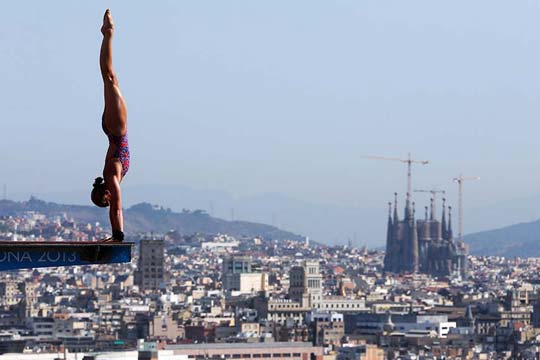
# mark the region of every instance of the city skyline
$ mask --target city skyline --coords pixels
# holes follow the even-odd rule
[[[431,163],[414,170],[414,188],[438,187],[447,190],[450,203],[457,207],[457,189],[450,180],[461,174],[483,177],[481,183],[467,184],[465,232],[477,231],[539,218],[540,212],[533,201],[521,203],[516,199],[539,197],[540,168],[536,154],[540,95],[540,77],[535,67],[539,61],[540,25],[535,21],[540,7],[533,3],[508,4],[502,1],[456,2],[449,4],[357,2],[345,1],[333,5],[318,1],[253,5],[247,2],[206,5],[172,1],[153,8],[119,0],[112,8],[117,17],[115,65],[130,108],[130,139],[133,149],[132,170],[124,185],[128,207],[142,198],[158,203],[160,188],[182,187],[201,192],[222,192],[236,200],[272,194],[334,209],[349,209],[343,233],[316,235],[308,228],[309,218],[296,219],[289,212],[278,217],[281,227],[337,243],[355,237],[365,243],[383,242],[385,222],[378,223],[393,192],[405,193],[405,170],[401,165],[361,159],[365,154],[404,158],[408,152]],[[52,201],[74,191],[71,202],[86,203],[92,179],[100,173],[106,140],[98,126],[103,104],[96,53],[100,42],[99,21],[107,2],[86,4],[57,3],[7,4],[6,12],[12,14],[0,25],[2,53],[8,55],[0,61],[3,80],[0,93],[6,104],[1,110],[6,136],[0,146],[1,184],[6,184],[11,198],[26,199],[31,193]],[[233,206],[237,218],[271,223],[273,208],[250,215],[247,207],[225,204],[208,197],[192,202],[207,210],[213,200],[218,217],[228,218]],[[475,212],[508,202],[519,204],[512,213],[475,217]],[[375,213],[366,223],[352,221],[365,213]],[[157,188],[142,195],[128,189]],[[344,227],[334,219],[328,227]],[[155,32],[147,24],[161,24]],[[179,202],[174,208],[190,207]]]
[[[270,358],[295,360],[305,358],[344,360],[410,359],[413,354],[434,358],[443,354],[449,358],[480,359],[512,359],[521,356],[527,359],[538,357],[538,335],[540,331],[539,258],[467,255],[467,272],[445,268],[447,261],[441,258],[433,263],[438,274],[425,274],[423,269],[386,270],[388,252],[363,248],[309,244],[302,239],[292,240],[220,234],[182,234],[169,230],[165,233],[132,237],[133,261],[113,264],[50,267],[0,273],[0,307],[2,334],[0,354],[7,359],[49,359],[60,353],[67,354],[66,359],[92,357],[97,360],[118,357],[129,359],[157,357],[162,354],[181,359],[200,356],[258,359]],[[82,241],[99,238],[106,229],[85,221],[79,222],[67,214],[50,216],[36,211],[24,211],[17,215],[0,217],[0,237],[18,245],[47,236],[60,241]],[[419,246],[425,240],[436,246],[452,240],[451,229],[443,220],[420,224],[431,229],[430,239],[419,233]],[[406,229],[405,223],[394,222],[395,228]],[[57,256],[58,251],[48,250],[45,256]],[[10,259],[1,259],[2,265],[20,260]],[[431,236],[447,232],[444,240]]]

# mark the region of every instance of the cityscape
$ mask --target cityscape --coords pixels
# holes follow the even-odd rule
[[[540,360],[540,165],[538,151],[540,127],[540,2],[491,0],[407,1],[352,0],[192,1],[28,1],[5,1],[0,29],[0,113],[3,134],[0,148],[0,360]]]
[[[453,238],[451,217],[443,212],[439,221],[434,208],[427,219],[414,220],[410,204],[406,204],[403,221],[398,214],[401,210],[391,206],[388,222],[388,252],[340,245],[329,246],[305,240],[275,240],[258,237],[236,237],[225,234],[181,234],[176,231],[160,234],[142,234],[137,239],[132,263],[104,265],[58,267],[0,272],[0,331],[0,350],[6,359],[105,359],[113,358],[132,359],[255,359],[262,358],[363,360],[389,359],[536,359],[540,352],[540,259],[469,256],[465,245]],[[67,215],[50,218],[36,211],[0,218],[0,238],[20,243],[46,236],[57,241],[98,240],[104,231],[100,224],[79,224]],[[392,259],[412,251],[406,247],[416,243],[419,250],[416,263],[407,262],[408,269],[396,269]],[[412,220],[419,234],[397,237],[395,229],[405,229]],[[420,229],[430,227],[430,235]],[[453,251],[441,251],[441,245]]]

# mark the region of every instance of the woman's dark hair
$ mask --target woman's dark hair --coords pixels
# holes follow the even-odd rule
[[[107,202],[104,198],[106,189],[104,179],[101,177],[97,177],[94,182],[93,184],[93,188],[91,192],[91,199],[94,204],[99,207],[108,207],[109,205],[108,200]]]

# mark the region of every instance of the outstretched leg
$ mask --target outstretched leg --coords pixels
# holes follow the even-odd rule
[[[112,134],[117,136],[124,135],[127,130],[127,111],[125,101],[120,91],[117,78],[112,65],[112,39],[114,31],[114,26],[112,16],[108,8],[104,15],[101,31],[103,35],[103,39],[100,54],[100,67],[104,85],[104,89],[105,107],[102,120],[105,128]]]

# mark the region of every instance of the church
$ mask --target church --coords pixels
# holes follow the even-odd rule
[[[425,207],[424,219],[416,219],[415,203],[411,202],[410,194],[407,194],[404,213],[404,218],[400,220],[397,207],[397,193],[396,193],[392,211],[392,203],[389,203],[389,209],[387,233],[386,254],[384,261],[384,272],[401,273],[423,273],[438,277],[445,277],[459,275],[463,278],[467,277],[468,268],[467,249],[462,241],[456,241],[453,237],[451,214],[452,208],[448,206],[448,216],[446,215],[447,207],[443,198],[442,215],[440,221],[436,219],[435,199],[431,199],[431,207]]]

